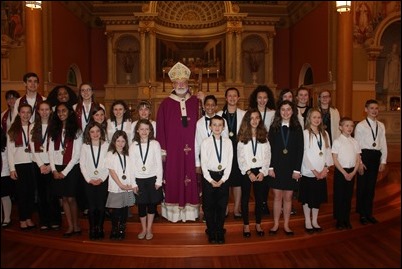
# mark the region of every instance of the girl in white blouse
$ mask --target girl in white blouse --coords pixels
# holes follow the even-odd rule
[[[321,112],[317,108],[313,108],[308,111],[306,118],[306,123],[304,132],[304,152],[301,171],[302,175],[299,188],[299,200],[302,204],[305,218],[305,231],[308,233],[318,232],[323,230],[318,223],[318,214],[321,203],[327,202],[327,183],[326,179],[329,171],[328,167],[333,164],[330,139],[328,134],[325,130],[322,120]]]
[[[105,161],[108,150],[109,143],[105,141],[106,139],[105,131],[99,123],[92,121],[87,126],[84,135],[84,143],[81,150],[80,161],[80,166],[81,172],[87,184],[85,184],[85,190],[89,208],[88,214],[89,226],[90,227],[89,236],[90,240],[103,239],[104,237],[104,232],[103,227],[105,215],[105,207],[108,191],[107,192],[108,183],[107,179],[108,179],[109,172],[105,165]]]
[[[118,130],[124,131],[127,135],[128,139],[128,147],[131,143],[133,138],[133,129],[132,125],[130,112],[127,105],[125,101],[121,100],[116,100],[111,106],[110,117],[107,121],[107,132],[108,140],[111,141],[114,133]]]
[[[155,140],[153,127],[151,122],[146,119],[140,119],[135,127],[135,132],[134,141],[131,145],[129,151],[129,160],[132,176],[136,180],[137,187],[134,187],[142,229],[141,233],[138,234],[138,239],[145,239],[149,240],[153,238],[152,227],[157,205],[161,200],[162,196],[162,179],[163,173],[161,148],[159,142]]]
[[[79,181],[81,177],[79,166],[79,162],[82,140],[81,130],[78,124],[77,117],[72,107],[65,103],[59,103],[56,107],[49,126],[49,135],[51,139],[49,145],[49,159],[53,177],[53,187],[54,195],[62,197],[63,207],[68,224],[68,228],[63,236],[68,237],[81,234],[81,230],[78,219],[78,208],[76,199],[77,195]]]
[[[256,232],[258,236],[264,236],[264,232],[261,227],[261,223],[264,193],[266,189],[267,179],[265,178],[268,174],[271,157],[270,145],[267,139],[267,131],[262,120],[260,111],[256,108],[252,108],[248,110],[243,118],[238,136],[239,140],[237,147],[237,152],[239,167],[243,176],[241,188],[242,192],[241,198],[242,196],[241,204],[244,228],[243,226],[243,237],[251,237],[249,225],[249,201],[251,189],[251,185],[253,185],[255,201]]]
[[[128,215],[128,207],[133,206],[134,204],[134,195],[133,191],[136,186],[135,179],[130,174],[129,170],[130,162],[128,158],[129,156],[129,150],[127,134],[121,130],[117,130],[113,135],[110,142],[108,153],[106,157],[106,166],[109,170],[108,198],[105,206],[111,209],[112,230],[109,238],[115,240],[120,240],[125,238],[126,223]]]
[[[38,203],[38,210],[40,222],[40,230],[59,229],[61,222],[61,216],[59,200],[52,192],[52,181],[53,183],[52,170],[50,164],[48,151],[49,147],[48,125],[53,111],[50,103],[47,99],[38,104],[38,115],[35,119],[35,123],[31,125],[30,132],[30,146],[33,158],[35,177],[37,181]]]
[[[7,146],[8,162],[9,162],[10,174],[11,179],[16,180],[16,188],[17,200],[20,224],[20,229],[25,230],[36,227],[32,220],[32,215],[34,207],[35,187],[35,179],[32,174],[33,170],[32,156],[29,143],[29,130],[30,120],[32,113],[32,107],[28,104],[21,104],[18,108],[18,113],[8,132]]]

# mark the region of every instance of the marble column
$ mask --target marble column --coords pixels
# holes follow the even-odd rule
[[[338,14],[338,26],[337,35],[338,39],[337,56],[336,97],[336,106],[339,111],[341,116],[345,116],[352,117],[353,84],[352,78],[353,68],[352,70],[353,62],[353,43],[352,39],[353,35],[352,12],[344,12]]]
[[[233,69],[233,31],[232,31],[228,29],[227,33],[226,34],[226,82],[230,82],[229,83],[233,82],[232,73],[233,75],[232,67]]]
[[[154,82],[156,81],[156,36],[155,29],[151,29],[149,33],[150,47],[150,51],[149,76],[149,82],[153,83]]]
[[[241,77],[242,67],[241,57],[242,53],[241,48],[242,37],[242,33],[240,29],[235,32],[236,36],[236,57],[235,76],[235,82],[237,83],[241,83],[242,81]]]
[[[32,72],[36,73],[39,77],[39,83],[38,92],[43,95],[44,93],[44,79],[45,81],[43,66],[44,66],[43,41],[42,13],[42,9],[32,9],[24,6],[25,10],[25,20],[26,50],[26,72]]]
[[[110,85],[114,84],[116,83],[115,76],[115,70],[113,62],[114,55],[113,48],[113,38],[114,34],[111,32],[105,32],[105,34],[107,37],[107,45],[108,55],[107,59],[108,63],[108,69],[107,84]]]
[[[140,67],[139,65],[140,71],[140,83],[143,84],[145,83],[145,75],[146,67],[145,69],[146,56],[146,52],[145,31],[141,29],[140,32]]]

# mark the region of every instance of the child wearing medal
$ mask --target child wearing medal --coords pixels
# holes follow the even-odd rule
[[[153,125],[149,119],[139,119],[135,127],[133,143],[129,147],[130,178],[135,178],[136,185],[134,188],[142,230],[137,236],[140,240],[144,239],[151,240],[153,237],[152,227],[157,205],[162,200],[162,179],[163,175],[162,156],[161,148],[159,142],[155,140]]]
[[[352,229],[350,221],[351,203],[354,189],[355,177],[358,171],[359,165],[361,161],[361,150],[359,145],[355,138],[351,137],[354,129],[354,123],[352,119],[348,117],[344,117],[340,119],[339,128],[342,134],[335,139],[332,146],[332,151],[333,161],[336,168],[335,169],[333,183],[333,216],[336,221],[336,228],[339,230],[348,229]]]
[[[294,232],[290,229],[289,225],[292,203],[293,190],[297,189],[299,180],[301,176],[301,167],[303,156],[304,147],[303,132],[297,116],[297,108],[295,104],[287,99],[279,103],[272,123],[270,128],[268,137],[271,148],[271,162],[268,174],[268,183],[274,194],[273,214],[274,218],[274,225],[269,232],[270,235],[276,235],[279,228],[279,219],[283,207],[284,228],[285,234],[289,236],[294,235]]]
[[[303,176],[302,176],[299,187],[299,196],[298,200],[302,203],[305,220],[305,231],[309,234],[322,231],[322,229],[318,223],[318,219],[319,209],[321,204],[327,202],[328,197],[327,190],[327,180],[326,180],[329,170],[329,166],[333,165],[333,160],[332,156],[330,138],[323,124],[321,112],[316,108],[311,108],[308,112],[306,118],[306,123],[304,132],[304,153],[301,171]]]
[[[221,116],[226,120],[229,137],[232,142],[233,149],[233,153],[232,168],[228,183],[231,188],[233,192],[234,204],[234,219],[242,219],[240,206],[241,202],[241,185],[242,175],[238,166],[237,155],[237,142],[238,144],[237,136],[245,111],[239,108],[238,107],[238,102],[240,98],[240,93],[238,89],[233,87],[229,87],[225,92],[225,96],[226,102],[221,112],[220,110],[217,114]],[[228,215],[228,207],[225,214]]]
[[[251,188],[253,184],[255,203],[255,212],[256,232],[258,236],[264,236],[265,234],[261,226],[262,213],[266,180],[271,158],[271,148],[267,138],[268,133],[261,118],[261,114],[258,108],[252,108],[248,110],[243,118],[238,136],[239,142],[237,146],[237,152],[239,167],[243,176],[241,188],[242,192],[241,206],[243,219],[243,237],[251,237],[249,225],[249,203]]]
[[[110,239],[115,240],[121,240],[125,238],[125,233],[129,207],[134,205],[135,200],[133,190],[137,186],[134,178],[130,174],[129,170],[131,165],[129,161],[129,151],[128,140],[126,132],[118,129],[112,136],[105,162],[106,166],[109,170],[108,190],[109,194],[106,203],[106,207],[111,209],[112,230],[110,235]]]
[[[89,240],[104,239],[104,230],[103,230],[105,214],[105,206],[107,197],[108,179],[109,172],[105,165],[105,161],[109,146],[109,143],[105,141],[106,137],[105,131],[102,127],[100,123],[94,121],[90,121],[86,128],[84,135],[80,158],[80,166],[81,172],[87,184],[85,184],[85,190],[89,208],[88,212],[89,230]]]
[[[34,166],[34,172],[37,184],[38,204],[38,211],[40,223],[40,230],[43,231],[51,229],[59,229],[61,224],[61,215],[59,201],[58,197],[54,196],[52,190],[52,182],[53,180],[48,151],[49,145],[48,125],[53,111],[52,110],[50,102],[47,100],[38,104],[38,116],[34,118],[36,119],[30,130],[31,139],[30,140],[30,146],[33,158]]]
[[[385,125],[377,119],[379,112],[379,102],[373,99],[366,100],[365,106],[366,118],[357,124],[355,130],[355,138],[359,143],[362,152],[361,155],[362,162],[360,164],[357,178],[356,193],[356,210],[360,217],[360,221],[363,226],[369,223],[375,224],[379,221],[373,216],[373,202],[375,194],[375,189],[378,173],[385,171],[387,160],[387,146],[385,129]]]
[[[132,141],[134,128],[132,127],[131,116],[128,106],[126,102],[122,100],[116,100],[111,106],[110,117],[107,121],[107,135],[110,142],[113,135],[117,130],[121,130],[126,132],[128,139],[128,146],[131,145]]]
[[[34,208],[35,188],[35,179],[32,174],[33,168],[32,155],[30,150],[29,131],[30,120],[32,113],[32,107],[28,104],[22,103],[18,108],[18,113],[10,128],[7,133],[7,155],[9,166],[11,179],[15,181],[16,193],[19,217],[20,225],[20,229],[23,230],[31,229],[36,227],[32,220],[32,216]]]
[[[82,144],[82,133],[78,123],[76,114],[70,105],[66,103],[59,103],[56,107],[50,122],[48,136],[50,137],[49,148],[49,159],[53,177],[53,191],[55,196],[62,197],[62,202],[68,226],[67,230],[62,236],[67,237],[81,234],[81,229],[79,225],[77,200],[78,186],[81,175],[79,164],[80,153]]]
[[[233,154],[233,149],[232,142],[229,138],[221,136],[225,126],[225,120],[220,116],[216,115],[211,118],[210,124],[210,128],[212,132],[211,136],[203,140],[201,147],[201,165],[203,176],[203,205],[204,214],[206,219],[207,231],[209,243],[215,243],[222,244],[225,242],[224,233],[224,226],[226,210],[229,197],[229,186],[227,181],[231,173]]]

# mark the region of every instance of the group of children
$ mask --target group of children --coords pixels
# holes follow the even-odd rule
[[[40,230],[59,230],[62,222],[60,206],[61,202],[68,226],[63,235],[65,237],[81,234],[78,215],[80,191],[84,193],[85,205],[88,209],[89,239],[94,240],[104,238],[104,230],[105,208],[109,208],[112,224],[111,239],[124,239],[125,229],[129,208],[136,200],[143,229],[137,238],[149,240],[153,238],[152,225],[157,204],[162,200],[162,168],[161,149],[154,135],[155,122],[148,120],[151,112],[149,101],[141,101],[138,106],[139,120],[132,124],[126,102],[119,100],[112,104],[110,119],[106,120],[104,106],[94,102],[93,89],[89,83],[84,83],[79,87],[80,93],[77,103],[72,106],[71,102],[74,92],[67,86],[58,87],[48,96],[54,96],[57,100],[44,98],[37,93],[39,78],[35,73],[28,73],[23,77],[27,92],[22,98],[18,98],[15,91],[5,93],[10,108],[2,116],[2,204],[4,209],[3,228],[11,225],[11,195],[15,194],[18,209],[20,230],[27,230],[37,227],[31,218],[37,201],[40,226]]]
[[[251,189],[254,189],[256,234],[263,237],[265,233],[261,226],[262,213],[267,206],[268,189],[272,188],[274,195],[274,223],[268,234],[275,235],[278,231],[280,214],[284,216],[284,230],[287,235],[294,235],[289,225],[294,190],[299,189],[298,199],[302,203],[305,220],[305,232],[311,233],[323,230],[318,223],[319,204],[327,201],[327,177],[330,165],[335,164],[334,185],[334,214],[337,229],[351,228],[350,215],[355,175],[359,173],[357,181],[357,210],[362,224],[377,223],[372,211],[376,177],[379,170],[384,170],[387,155],[384,125],[376,119],[378,114],[378,103],[374,100],[367,100],[365,108],[368,117],[358,124],[353,138],[354,121],[344,116],[339,122],[340,136],[331,138],[324,126],[321,109],[307,108],[304,119],[300,120],[299,104],[285,99],[285,91],[281,96],[276,108],[271,90],[265,86],[259,86],[250,97],[249,109],[245,111],[238,108],[239,92],[237,88],[228,88],[225,93],[226,103],[222,111],[216,113],[217,101],[214,95],[204,97],[204,116],[198,120],[195,137],[195,153],[197,172],[202,175],[202,206],[205,217],[209,243],[225,243],[224,225],[229,199],[229,189],[233,189],[235,218],[243,218],[243,237],[250,238],[249,204]],[[127,104],[119,99],[111,105],[110,119],[106,119],[104,106],[94,102],[92,85],[85,83],[81,85],[77,104],[71,106],[71,93],[66,86],[57,88],[58,102],[50,102],[36,93],[39,80],[36,74],[28,73],[24,78],[27,90],[26,97],[19,98],[13,93],[12,98],[17,100],[13,119],[12,110],[2,116],[2,201],[4,215],[2,227],[10,225],[11,203],[3,197],[10,197],[12,181],[15,181],[16,193],[21,230],[35,228],[32,215],[37,194],[41,230],[59,229],[61,222],[59,198],[61,199],[68,226],[64,236],[68,237],[82,232],[78,220],[77,189],[83,183],[88,210],[89,238],[93,240],[104,238],[105,207],[110,209],[112,226],[110,239],[124,239],[129,206],[137,204],[141,226],[138,239],[153,239],[152,226],[158,204],[163,198],[162,187],[163,170],[161,146],[155,139],[155,122],[150,120],[150,102],[142,101],[138,104],[139,120],[132,123]],[[4,141],[7,132],[7,148]]]

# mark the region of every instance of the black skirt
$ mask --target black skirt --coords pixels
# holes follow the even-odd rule
[[[62,179],[53,179],[52,184],[52,191],[55,196],[64,197],[76,197],[78,192],[78,181],[82,179],[81,173],[80,171],[79,164],[76,164],[66,176]],[[59,172],[63,171],[63,169],[67,166],[65,165],[56,165],[56,170]]]

